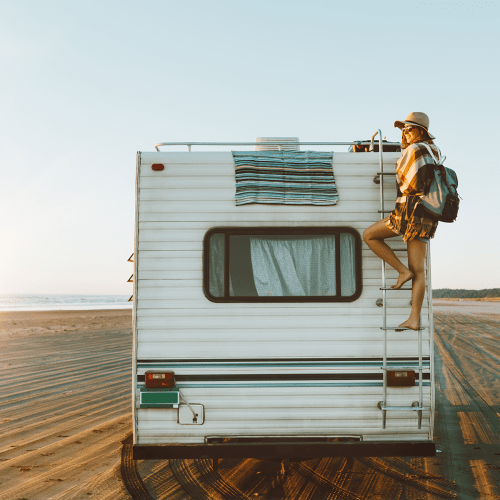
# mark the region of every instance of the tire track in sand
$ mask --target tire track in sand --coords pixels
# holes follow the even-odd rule
[[[131,429],[131,352],[132,344],[130,311],[100,311],[97,316],[94,312],[82,311],[64,315],[71,325],[82,324],[81,328],[70,331],[42,329],[44,321],[52,326],[58,322],[58,314],[16,313],[15,323],[23,323],[26,330],[18,332],[6,331],[4,319],[0,314],[0,340],[2,344],[2,381],[0,385],[0,500],[24,498],[31,500],[74,500],[84,498],[106,500],[119,500],[128,498],[116,478],[115,469],[120,463],[120,442]],[[107,317],[112,317],[115,324],[108,332],[103,327]],[[89,329],[85,325],[88,317]],[[122,323],[118,329],[116,323]]]

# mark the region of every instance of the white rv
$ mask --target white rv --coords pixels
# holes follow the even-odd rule
[[[133,383],[134,459],[160,458],[241,457],[294,459],[322,456],[426,456],[435,454],[433,439],[434,390],[430,254],[427,261],[427,290],[421,319],[422,331],[394,331],[410,314],[411,289],[390,290],[398,275],[375,256],[362,241],[363,230],[395,207],[395,164],[401,153],[383,151],[382,141],[378,140],[378,152],[333,152],[333,170],[340,200],[333,206],[235,204],[235,169],[231,151],[217,151],[217,146],[244,149],[259,143],[186,143],[187,152],[168,151],[179,143],[160,143],[154,152],[137,153],[133,326],[134,336]],[[332,272],[336,280],[331,290],[314,291],[314,286],[296,295],[270,282],[265,290],[255,284],[260,249],[278,238],[293,247],[295,266],[310,266],[311,254],[297,243],[331,242],[329,252],[315,252],[316,273]],[[286,261],[274,258],[269,276],[287,275]],[[405,246],[399,237],[388,241],[405,262]],[[352,145],[360,143],[296,143],[300,147]],[[282,149],[286,141],[268,143]]]

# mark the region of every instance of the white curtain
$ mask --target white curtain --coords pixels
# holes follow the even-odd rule
[[[288,237],[267,239],[269,238],[250,237],[252,265],[255,285],[259,296],[322,296],[335,295],[336,282],[335,277],[335,236],[327,236],[323,237],[313,237],[297,239]]]
[[[286,237],[278,238],[250,237],[251,257],[255,285],[259,296],[331,296],[336,294],[335,234],[330,236],[295,238]],[[348,296],[353,295],[355,290],[355,281],[354,237],[348,233],[340,234],[341,266],[341,296]]]
[[[225,235],[221,233],[215,233],[210,237],[209,262],[209,290],[211,295],[215,297],[224,297],[225,249]],[[234,295],[232,281],[230,275],[229,280],[230,295]]]
[[[224,297],[224,263],[225,241],[225,235],[220,233],[215,233],[210,237],[209,264],[209,290],[211,295],[215,297]]]
[[[341,278],[341,296],[350,296],[354,295],[356,287],[356,277],[355,254],[355,241],[354,236],[350,233],[340,233],[340,256]]]

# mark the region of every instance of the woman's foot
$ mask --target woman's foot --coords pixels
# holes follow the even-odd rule
[[[397,328],[396,327],[396,332],[403,331],[405,330],[403,329],[419,330],[420,328],[420,324],[418,320],[414,321],[414,320],[409,319],[404,322]]]
[[[395,289],[399,289],[408,281],[413,279],[414,277],[414,273],[408,269],[405,271],[399,274],[398,280],[396,284],[390,288]]]

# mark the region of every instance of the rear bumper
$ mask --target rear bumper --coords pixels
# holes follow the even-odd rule
[[[435,443],[431,441],[413,441],[406,442],[369,441],[365,442],[339,442],[327,443],[323,442],[279,443],[229,443],[197,444],[133,445],[133,459],[179,459],[202,458],[292,458],[303,459],[321,457],[378,457],[401,456],[416,456],[420,457],[436,455]]]

